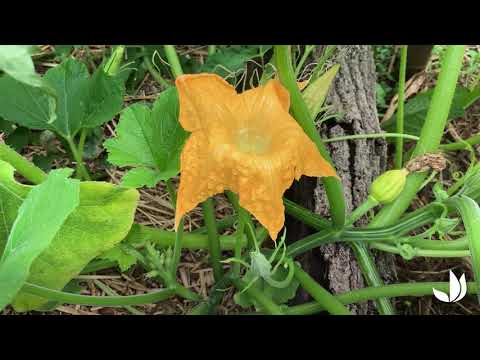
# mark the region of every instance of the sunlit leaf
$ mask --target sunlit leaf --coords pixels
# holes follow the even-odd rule
[[[41,87],[45,85],[41,78],[36,72],[34,66],[31,56],[35,47],[31,45],[0,45],[0,71],[2,71],[18,81],[34,87]]]
[[[79,203],[79,181],[66,178],[72,173],[71,169],[53,170],[44,182],[31,190],[18,210],[17,216],[10,230],[0,263],[0,309],[12,301],[29,276],[29,272],[35,273],[33,264],[40,254],[48,248],[66,220]],[[54,196],[56,201],[51,201]]]
[[[30,269],[30,275],[27,281],[48,288],[60,290],[74,277],[78,275],[90,261],[111,249],[127,235],[133,223],[138,197],[137,190],[123,188],[104,182],[82,182],[80,186],[80,204],[67,219],[49,246],[33,263]],[[0,166],[0,220],[4,220],[0,224],[0,250],[5,242],[5,236],[9,233],[13,217],[25,196],[36,187],[18,184],[13,177],[13,170],[5,171],[6,166]],[[35,310],[49,300],[25,293],[21,291],[12,303],[16,311],[22,311]],[[55,206],[58,202],[58,190],[55,195],[51,195],[46,202]]]

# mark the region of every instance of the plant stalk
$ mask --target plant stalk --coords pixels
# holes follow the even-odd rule
[[[43,170],[39,168],[12,149],[4,143],[0,143],[0,159],[7,162],[15,168],[18,173],[34,184],[39,184],[47,178],[47,174]]]
[[[407,45],[403,45],[401,50],[400,71],[399,75],[398,94],[398,107],[396,121],[396,132],[400,134],[404,134],[404,112],[405,90],[406,75],[407,55]],[[395,158],[395,168],[400,169],[403,167],[403,146],[404,140],[401,136],[396,139]]]
[[[332,315],[352,315],[350,311],[337,299],[331,294],[322,287],[296,264],[293,265],[295,270],[294,274],[295,278],[299,281],[301,286],[325,309]]]
[[[215,281],[219,281],[223,275],[223,267],[221,263],[221,249],[220,240],[216,225],[215,216],[215,212],[214,207],[213,200],[214,199],[210,198],[202,203],[203,215],[205,224],[207,228],[208,239],[209,245],[209,252],[214,275]]]
[[[296,120],[310,138],[316,145],[321,155],[333,166],[332,160],[316,128],[314,121],[311,116],[300,92],[297,85],[292,63],[290,46],[284,45],[275,45],[274,50],[276,63],[280,80],[290,93],[291,101],[291,110]],[[339,230],[345,225],[346,210],[343,187],[339,179],[334,177],[323,177],[322,182],[324,183],[331,213],[333,226]]]

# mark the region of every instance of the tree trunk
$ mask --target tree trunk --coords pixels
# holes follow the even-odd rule
[[[376,76],[372,50],[368,45],[338,46],[334,58],[330,61],[331,65],[338,63],[340,68],[327,98],[327,103],[332,105],[336,113],[340,113],[340,118],[331,123],[321,125],[321,135],[328,138],[356,134],[376,133],[381,132],[377,113],[375,92]],[[345,189],[345,199],[349,212],[363,202],[368,197],[368,188],[372,181],[386,169],[387,153],[387,143],[382,139],[362,140],[328,143],[329,150]],[[351,247],[339,243],[325,245],[306,255],[301,261],[306,270],[334,293],[341,293],[366,286]],[[324,187],[311,179],[305,178],[287,193],[290,198],[312,209],[323,216],[328,216],[329,212]],[[377,266],[382,276],[388,282],[395,279],[394,263],[392,257],[376,254]],[[287,224],[290,233],[297,233],[297,238],[308,234],[305,228],[290,219]],[[370,303],[351,305],[351,311],[358,314],[365,314],[374,311]],[[303,302],[307,296],[304,292],[302,298],[297,301]],[[360,219],[357,225],[365,224],[365,219]],[[313,189],[313,193],[306,194]]]

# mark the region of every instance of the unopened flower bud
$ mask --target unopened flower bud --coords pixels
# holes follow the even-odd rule
[[[408,170],[404,169],[398,170],[391,170],[386,172],[377,178],[372,184],[370,188],[370,195],[377,201],[382,204],[387,204],[393,202],[400,194],[402,192],[406,182],[407,175],[409,174]]]
[[[117,74],[123,59],[124,54],[125,50],[125,45],[121,45],[116,47],[113,51],[111,56],[108,60],[104,67],[104,70],[108,75],[113,76]]]

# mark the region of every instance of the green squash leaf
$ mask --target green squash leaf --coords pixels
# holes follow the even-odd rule
[[[341,65],[336,64],[322,75],[311,83],[306,88],[303,92],[303,98],[308,108],[313,119],[315,119],[319,113],[324,103],[329,90],[334,79]]]
[[[20,290],[34,268],[33,264],[40,254],[48,248],[66,220],[79,203],[79,181],[66,178],[74,171],[70,169],[53,170],[44,182],[31,190],[18,210],[18,214],[10,231],[0,262],[0,310],[12,301]],[[56,200],[52,201],[53,196]]]
[[[34,129],[47,129],[55,131],[54,123],[57,117],[55,111],[55,98],[40,88],[27,85],[9,76],[2,76],[0,79],[0,114],[5,120],[16,123],[23,126]]]
[[[135,210],[139,196],[137,190],[118,187],[109,183],[99,182],[82,182],[80,186],[80,204],[67,220],[49,247],[36,259],[31,268],[31,275],[27,282],[53,289],[60,290],[73,278],[79,274],[90,261],[106,252],[123,240],[128,233],[133,223]],[[43,304],[48,300],[21,292],[12,304],[16,311],[23,311],[34,310],[39,306]]]
[[[295,297],[299,284],[299,282],[294,278],[286,288],[279,288],[271,286],[263,279],[260,278],[251,286],[256,288],[278,305],[284,304]],[[260,311],[262,310],[260,305],[252,302],[246,293],[238,293],[234,295],[234,302],[243,308],[247,308],[254,306]],[[280,282],[286,278],[288,271],[281,266],[280,266],[272,278]],[[255,275],[252,271],[248,270],[243,278],[243,279],[248,285],[255,276]]]
[[[30,190],[30,187],[16,182],[14,179],[14,168],[8,163],[0,159],[0,255],[2,254],[12,226],[17,216],[18,210]]]
[[[67,219],[47,249],[35,260],[30,268],[30,275],[27,281],[31,283],[58,290],[63,289],[69,281],[80,273],[90,261],[111,249],[126,237],[133,223],[135,210],[139,196],[137,190],[122,188],[106,182],[81,182],[80,187],[80,204]],[[17,213],[19,207],[29,192],[36,187],[19,184],[13,178],[13,168],[5,162],[0,162],[0,249],[3,249],[5,242]],[[36,310],[49,301],[20,291],[12,304],[16,311]],[[58,199],[58,191],[53,198]],[[52,203],[50,195],[48,202]]]
[[[129,166],[136,167],[127,173],[122,181],[122,185],[131,187],[154,186],[161,180],[166,180],[178,174],[180,165],[180,154],[188,134],[181,126],[178,120],[178,96],[176,88],[172,87],[162,92],[154,104],[152,110],[144,104],[135,104],[123,110],[117,129],[117,137],[106,141],[104,145],[108,152],[108,162],[118,166]]]
[[[26,146],[30,143],[31,135],[31,130],[28,129],[23,127],[18,127],[11,133],[8,136],[5,140],[5,143],[11,147],[13,149],[18,152],[19,152]]]
[[[34,49],[34,46],[28,45],[0,45],[0,71],[3,71],[11,77],[24,84],[36,87],[40,87],[44,86],[44,83],[39,75],[35,70],[31,55]]]
[[[419,94],[407,101],[404,108],[404,133],[410,135],[419,136],[425,120],[430,104],[431,98],[433,94],[433,89]],[[469,90],[460,86],[456,88],[448,118],[449,121],[458,117],[463,116],[465,107],[467,104],[469,97]],[[383,122],[381,125],[382,130],[389,132],[396,132],[396,118],[397,114],[396,113],[391,118]]]
[[[121,183],[123,186],[130,187],[138,188],[146,186],[147,187],[154,188],[159,181],[168,179],[177,175],[179,170],[173,168],[171,172],[160,172],[156,170],[149,168],[144,167],[140,167],[129,170],[124,176]]]
[[[44,129],[53,131],[65,138],[72,138],[80,129],[97,127],[108,121],[120,111],[123,103],[124,86],[122,81],[118,78],[108,76],[100,67],[90,78],[87,67],[82,63],[74,59],[68,59],[59,65],[47,71],[43,79],[53,90],[57,95],[57,107],[55,107],[55,98],[40,89],[26,85],[8,76],[0,77],[0,114],[4,119],[32,129]]]
[[[121,271],[124,272],[137,263],[137,258],[134,256],[126,252],[122,249],[121,245],[117,245],[99,257],[102,259],[118,262],[117,263]]]
[[[219,47],[213,55],[208,56],[204,65],[200,67],[199,72],[208,72],[215,73],[223,77],[224,77],[245,67],[246,62],[260,55],[260,51],[259,46],[238,45],[238,46]],[[264,53],[269,49],[265,45],[262,49]]]

